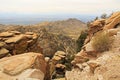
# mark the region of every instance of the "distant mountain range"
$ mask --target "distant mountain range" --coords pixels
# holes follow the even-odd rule
[[[84,22],[90,21],[94,19],[96,16],[97,15],[93,15],[81,14],[59,14],[61,13],[57,14],[24,14],[10,13],[0,13],[0,24],[18,24],[23,25],[32,24],[36,24],[40,22],[49,21],[65,20],[66,20],[70,18],[75,18]]]

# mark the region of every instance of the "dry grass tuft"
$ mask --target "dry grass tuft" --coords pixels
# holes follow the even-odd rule
[[[101,32],[97,34],[96,34],[93,40],[92,45],[95,50],[99,52],[102,52],[107,51],[111,48],[113,41],[109,36],[110,35],[106,32]]]

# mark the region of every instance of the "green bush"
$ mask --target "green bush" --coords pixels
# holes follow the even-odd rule
[[[99,32],[101,33],[97,33],[93,39],[92,45],[93,47],[96,51],[101,52],[108,51],[111,47],[111,45],[113,41],[109,36],[107,32]]]
[[[78,53],[81,49],[87,36],[87,31],[82,31],[77,41],[76,40],[77,46],[77,51]]]

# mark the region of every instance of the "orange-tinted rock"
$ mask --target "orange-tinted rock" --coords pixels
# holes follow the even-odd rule
[[[100,66],[98,63],[93,62],[89,62],[88,64],[92,73],[94,73],[95,69]]]
[[[37,44],[35,44],[37,42],[38,35],[34,33],[33,33],[32,32],[28,34],[28,33],[27,34],[23,34],[17,31],[2,32],[2,33],[0,33],[1,36],[0,36],[1,39],[0,39],[0,47],[2,47],[2,48],[6,48],[7,50],[9,50],[10,54],[15,55],[15,54],[20,54],[25,52],[28,52],[29,51],[30,52],[30,51],[33,51],[33,49],[35,49],[34,51],[36,50],[35,47],[40,50],[42,49],[36,46],[35,45],[37,45]],[[31,49],[31,46],[32,46],[32,49]],[[33,47],[34,45],[35,47]],[[41,52],[41,51],[38,51]]]
[[[9,55],[9,51],[7,49],[3,48],[1,48],[0,51],[0,58],[2,58],[6,56],[8,53]]]
[[[23,54],[10,57],[8,57],[0,59],[0,78],[4,80],[9,80],[5,78],[8,77],[12,80],[13,79],[18,79],[18,80],[22,78],[22,80],[27,78],[31,78],[36,79],[43,80],[44,77],[46,73],[46,63],[44,58],[42,54],[38,53],[29,52],[31,53],[25,53]]]
[[[92,28],[93,27],[103,27],[103,26],[105,23],[105,19],[97,19],[99,20],[94,20],[96,21],[92,22],[90,27]]]
[[[89,34],[93,34],[103,29],[105,23],[105,19],[99,19],[101,20],[97,20],[91,23],[90,25]]]
[[[35,33],[31,32],[26,32],[25,34],[29,35],[33,35]]]
[[[21,32],[17,31],[10,31],[10,33],[13,33],[17,35],[21,34]]]
[[[66,66],[62,64],[56,64],[56,68],[59,68],[64,69]]]
[[[8,43],[16,43],[23,39],[24,38],[26,37],[23,35],[19,35],[17,36],[8,38],[5,42]]]
[[[120,12],[114,12],[116,13],[112,13],[114,14],[106,20],[105,24],[104,29],[111,29],[116,27],[116,25],[120,23]]]
[[[61,51],[57,51],[53,57],[52,59],[56,61],[58,61],[64,58],[65,58],[66,54],[65,52]]]
[[[14,33],[6,32],[2,32],[1,34],[0,32],[0,37],[10,37],[14,35]]]

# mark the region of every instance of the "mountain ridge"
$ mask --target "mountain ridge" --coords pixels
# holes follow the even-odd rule
[[[53,33],[56,34],[62,34],[70,36],[75,39],[77,39],[82,30],[83,30],[87,29],[87,25],[83,22],[75,18],[70,18],[66,20],[53,21],[49,22],[43,22],[39,24],[36,24],[36,26],[44,26],[48,31]]]

